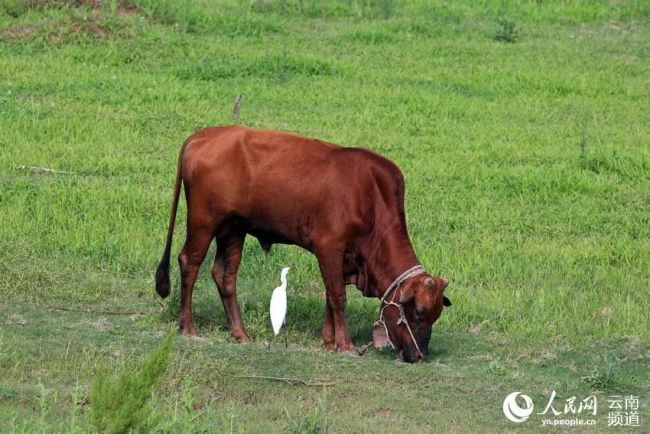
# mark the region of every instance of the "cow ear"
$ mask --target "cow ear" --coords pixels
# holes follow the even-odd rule
[[[452,303],[448,297],[444,296],[443,297],[443,305],[447,307],[452,306]]]
[[[402,287],[402,289],[399,301],[400,304],[405,304],[413,300],[415,294],[413,289],[410,285],[409,287]]]
[[[433,289],[435,285],[433,279],[429,277],[424,280],[424,284],[427,289]]]

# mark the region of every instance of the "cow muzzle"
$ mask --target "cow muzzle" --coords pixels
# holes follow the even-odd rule
[[[397,360],[409,363],[421,363],[425,361],[426,355],[420,352],[416,349],[414,349],[410,346],[409,346],[402,350],[398,353]]]
[[[401,304],[392,300],[390,301],[384,301],[380,311],[380,315],[378,320],[375,324],[376,327],[383,327],[388,344],[394,349],[398,349],[391,339],[389,330],[386,324],[386,319],[384,315],[384,310],[389,307],[393,307],[399,310],[399,317],[395,325],[398,327],[405,327],[410,341],[405,345],[400,345],[402,348],[397,358],[411,363],[424,361],[426,355],[422,350],[416,339],[410,326],[403,307]]]

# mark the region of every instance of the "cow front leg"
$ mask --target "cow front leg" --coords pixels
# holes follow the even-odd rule
[[[217,286],[233,338],[239,342],[247,342],[251,340],[244,328],[237,299],[236,288],[237,274],[241,260],[244,242],[246,233],[234,231],[226,235],[218,237],[217,242],[217,252],[212,270],[212,276]]]
[[[324,327],[324,344],[329,349],[333,345],[325,339],[327,333],[333,328],[334,334],[334,348],[341,352],[354,352],[355,348],[350,337],[345,321],[346,292],[342,269],[343,261],[342,255],[332,254],[329,252],[335,252],[339,249],[331,249],[326,253],[317,255],[321,272],[326,288],[326,313]],[[330,308],[332,327],[326,331],[327,321],[327,309]]]
[[[333,351],[336,349],[335,336],[335,332],[333,319],[332,310],[327,300],[325,302],[325,312],[323,325],[322,330],[322,338],[325,348],[329,351]]]

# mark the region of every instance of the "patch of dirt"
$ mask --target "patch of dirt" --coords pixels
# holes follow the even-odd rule
[[[91,327],[101,332],[107,331],[113,327],[111,323],[104,318],[101,318],[96,321],[88,323]]]
[[[209,338],[196,335],[194,336],[188,336],[182,335],[183,339],[190,341],[199,342],[203,343],[210,342],[210,340]]]
[[[549,361],[555,360],[558,358],[557,355],[552,352],[547,350],[547,351],[542,352],[538,358],[534,360],[533,359],[533,363],[537,365],[542,364]]]
[[[136,15],[140,12],[139,11],[137,7],[133,5],[120,5],[117,9],[118,14],[129,15]]]
[[[487,320],[477,324],[472,324],[468,329],[468,333],[474,335],[479,335],[481,332],[483,325],[484,325],[489,321]]]
[[[38,33],[44,33],[49,42],[62,42],[68,35],[79,34],[86,34],[100,38],[104,38],[114,31],[103,24],[101,18],[104,13],[99,11],[102,7],[102,0],[78,0],[74,2],[49,0],[33,0],[27,5],[27,9],[70,6],[74,8],[84,7],[92,10],[84,12],[73,12],[67,19],[57,20],[52,20],[37,25],[31,24],[16,25],[5,28],[0,28],[0,38],[5,38],[15,40],[23,39],[31,37]],[[119,16],[137,16],[140,11],[135,5],[119,2],[115,14]],[[124,27],[124,23],[118,24],[117,28]]]
[[[249,405],[254,405],[260,402],[261,401],[261,397],[259,393],[254,392],[250,392],[244,397],[244,402]]]
[[[377,413],[381,415],[391,417],[395,414],[396,410],[394,408],[386,407],[381,409],[377,412]]]
[[[101,0],[77,0],[77,6],[84,6],[92,8],[100,8],[102,3]]]
[[[48,41],[54,43],[58,43],[64,41],[68,36],[76,34],[87,34],[99,38],[103,38],[108,35],[108,31],[97,17],[90,17],[86,18],[78,17],[74,17],[71,21],[51,22],[37,26],[33,25],[22,25],[14,26],[4,29],[0,29],[0,38],[5,38],[14,40],[25,39],[33,36],[39,33],[44,33]]]
[[[606,306],[605,308],[604,306],[600,312],[600,315],[608,319],[612,317],[614,313],[613,309],[610,307]]]
[[[17,314],[10,314],[6,319],[5,323],[8,325],[20,325],[22,326],[27,325],[28,322],[21,315]]]
[[[65,7],[70,4],[70,0],[30,0],[26,2],[26,7],[32,9],[36,8],[53,7]]]
[[[480,334],[482,328],[482,324],[480,323],[478,324],[476,324],[469,327],[468,332],[473,335],[477,335]]]
[[[106,37],[107,32],[101,23],[97,18],[94,17],[80,22],[75,22],[73,25],[70,33],[87,33],[97,37]]]
[[[117,7],[117,13],[127,15],[134,15],[138,14],[138,9],[135,5],[131,4],[125,4],[120,2],[120,3]],[[76,4],[78,7],[83,6],[93,9],[100,9],[102,6],[102,0],[77,0]]]
[[[25,25],[23,26],[13,26],[6,29],[0,29],[0,37],[7,37],[10,39],[20,39],[28,37],[32,35],[36,30],[35,26],[29,25]]]

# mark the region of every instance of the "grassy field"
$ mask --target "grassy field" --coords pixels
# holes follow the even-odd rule
[[[231,340],[216,289],[204,265],[193,296],[199,340],[175,338],[168,368],[152,391],[148,430],[175,432],[548,432],[539,414],[518,425],[508,421],[501,410],[504,397],[519,390],[531,397],[541,413],[554,390],[559,411],[569,397],[598,397],[597,424],[574,432],[650,432],[650,25],[650,3],[642,1],[395,1],[391,0],[283,1],[103,1],[99,7],[76,7],[75,2],[0,0],[0,432],[86,432],[93,429],[91,385],[98,373],[134,372],[176,324],[178,309],[178,270],[174,262],[172,298],[161,302],[153,290],[153,274],[163,249],[179,145],[200,127],[230,123],[234,97],[243,94],[239,124],[286,130],[345,145],[368,147],[394,160],[406,174],[408,227],[419,258],[428,269],[453,280],[447,292],[453,303],[434,327],[428,363],[414,366],[394,362],[395,352],[370,350],[358,358],[324,352],[319,341],[325,294],[315,258],[295,247],[276,245],[267,256],[254,239],[247,239],[239,280],[239,301],[252,344],[237,345]],[[270,330],[267,309],[281,266],[292,265],[289,278],[288,349],[279,341],[270,351],[264,346]],[[379,304],[349,287],[348,326],[356,345],[366,344]],[[640,427],[624,429],[607,427],[607,398],[613,395],[639,396]],[[251,376],[295,377],[308,382],[335,382],[328,386],[293,385]],[[175,256],[184,237],[183,207],[173,248]],[[64,173],[40,173],[25,166],[47,167]]]

